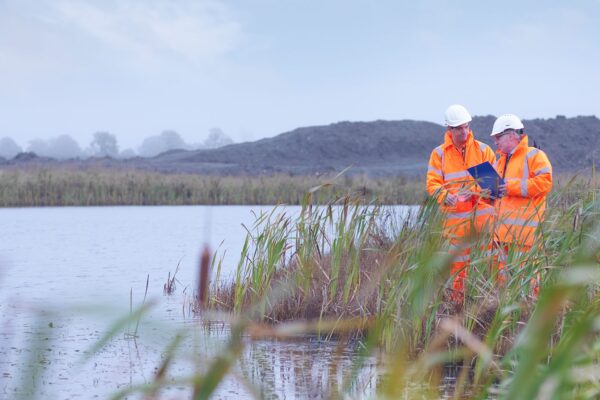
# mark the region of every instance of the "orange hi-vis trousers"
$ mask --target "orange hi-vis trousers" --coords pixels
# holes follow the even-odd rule
[[[495,277],[497,282],[501,284],[506,284],[506,282],[509,278],[510,272],[507,266],[507,259],[513,245],[509,243],[495,243],[494,272]],[[522,268],[528,260],[523,256],[530,253],[531,247],[532,246],[523,245],[512,248],[512,250],[514,255],[522,259],[520,266]],[[541,281],[541,276],[538,271],[535,276],[530,279],[530,286],[533,296],[537,297],[539,293],[539,289]]]
[[[470,259],[470,249],[465,247],[461,248],[459,242],[454,239],[451,243],[449,252],[453,257],[450,270],[451,276],[454,276],[451,287],[450,299],[455,302],[460,303],[463,301],[464,297],[465,282],[467,278],[467,270]]]
[[[461,302],[464,300],[465,286],[469,273],[471,259],[471,248],[461,245],[459,241],[451,241],[449,252],[453,257],[453,260],[450,266],[450,270],[451,276],[454,276],[451,286],[451,292],[450,297],[453,302]],[[481,245],[480,252],[486,256],[491,257],[492,251],[492,246],[490,242],[489,244]]]
[[[465,244],[465,240],[469,240],[469,235],[474,234],[474,235],[489,234],[494,213],[494,209],[490,205],[480,202],[476,207],[466,211],[448,214],[449,217],[446,224],[446,232],[449,237],[450,248],[449,252],[453,257],[450,270],[451,274],[454,278],[451,287],[451,300],[455,302],[462,302],[464,298],[465,286],[465,282],[468,277],[468,272],[470,261],[471,250],[469,246]],[[481,250],[490,253],[492,248],[491,239],[489,243],[484,243]],[[452,224],[454,215],[462,217],[460,223],[454,219],[456,222]],[[455,207],[459,210],[468,208],[459,204]]]

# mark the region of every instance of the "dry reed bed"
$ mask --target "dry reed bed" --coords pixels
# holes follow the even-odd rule
[[[331,178],[330,176],[295,176],[283,175],[261,176],[213,176],[190,174],[164,174],[155,172],[135,170],[101,169],[78,170],[74,168],[57,167],[53,168],[0,169],[0,207],[31,206],[79,206],[102,205],[229,205],[300,204],[305,193]],[[323,189],[323,194],[333,198],[352,193],[360,194],[367,202],[375,199],[384,204],[418,204],[425,196],[419,181],[402,178],[372,179],[362,176],[338,178],[338,186]]]

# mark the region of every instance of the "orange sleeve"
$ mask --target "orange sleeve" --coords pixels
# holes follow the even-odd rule
[[[432,151],[429,161],[426,179],[426,190],[430,196],[436,196],[438,203],[442,202],[446,195],[446,189],[444,189],[444,182],[441,157],[441,149],[438,147]]]
[[[528,177],[520,179],[513,179],[507,180],[507,193],[512,196],[516,196],[530,198],[548,194],[552,188],[552,167],[546,155],[543,151],[537,149],[528,154],[527,161]]]
[[[536,197],[542,195],[547,195],[551,190],[553,185],[552,180],[552,167],[546,154],[539,149],[538,152],[529,159],[529,173],[531,178],[527,179],[526,185],[527,187],[527,197]]]

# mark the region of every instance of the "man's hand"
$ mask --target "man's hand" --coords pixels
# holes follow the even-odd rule
[[[500,198],[505,196],[507,192],[507,184],[505,183],[503,184],[498,186],[498,197]]]
[[[480,196],[484,198],[490,198],[491,196],[491,189],[481,189]]]

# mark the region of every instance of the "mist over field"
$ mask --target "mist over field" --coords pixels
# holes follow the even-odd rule
[[[12,138],[7,136],[0,138],[0,158],[11,159],[21,152],[32,152],[39,156],[62,160],[79,158],[81,159],[93,157],[130,158],[138,156],[145,157],[152,157],[167,151],[177,149],[186,150],[213,149],[234,143],[232,139],[219,128],[212,128],[205,139],[198,143],[186,143],[175,130],[164,130],[160,134],[148,137],[135,149],[128,148],[120,149],[117,135],[103,131],[94,132],[91,140],[87,146],[83,147],[69,135],[65,134],[47,139],[35,139],[28,142],[26,146],[21,146]]]

